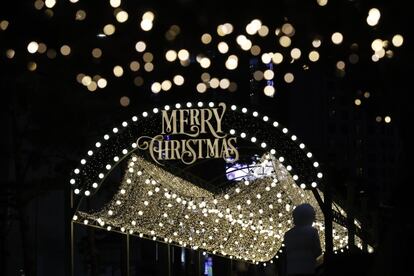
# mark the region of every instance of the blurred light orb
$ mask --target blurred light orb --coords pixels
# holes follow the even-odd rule
[[[280,64],[283,60],[283,56],[282,54],[277,52],[278,53],[274,53],[272,57],[272,59],[273,63],[278,64]]]
[[[106,87],[107,85],[107,80],[103,78],[102,78],[98,80],[97,84],[100,89],[101,87],[101,89]]]
[[[219,79],[215,78],[212,78],[209,82],[210,87],[214,89],[218,88],[220,83]]]
[[[383,49],[383,41],[380,39],[376,39],[371,43],[371,47],[373,51],[381,51],[379,50]]]
[[[292,24],[288,23],[284,23],[281,29],[281,30],[284,34],[290,37],[294,35],[295,31],[295,30]]]
[[[128,17],[128,13],[125,11],[119,11],[116,15],[116,19],[119,23],[123,23],[127,21],[129,16]]]
[[[134,72],[138,71],[140,68],[140,63],[137,61],[132,61],[130,64],[130,70]]]
[[[371,8],[368,13],[368,15],[366,21],[369,26],[373,26],[377,25],[381,16],[381,15],[380,11],[376,8]]]
[[[184,84],[184,77],[180,75],[176,75],[175,77],[174,75],[173,81],[175,85],[180,86]]]
[[[110,5],[114,8],[118,8],[121,4],[121,0],[110,0]]]
[[[391,121],[391,117],[390,116],[386,116],[384,119],[385,123],[390,123]]]
[[[263,37],[267,36],[269,32],[269,28],[267,26],[263,25],[262,25],[260,29],[259,28],[258,32],[261,37]]]
[[[53,8],[55,6],[56,2],[56,0],[46,0],[45,3],[46,7],[49,8]]]
[[[102,50],[99,48],[94,48],[92,51],[92,56],[95,58],[100,58],[102,55]]]
[[[286,83],[292,83],[294,80],[294,75],[291,73],[287,73],[284,75],[284,79]]]
[[[315,48],[317,48],[321,46],[321,40],[317,38],[312,41],[312,46]]]
[[[38,51],[38,47],[39,47],[38,43],[34,41],[33,41],[29,43],[27,47],[28,52],[32,54],[36,53]]]
[[[270,80],[274,78],[274,71],[269,69],[265,71],[263,75],[266,80]]]
[[[227,43],[225,42],[220,42],[218,45],[218,49],[220,53],[224,54],[228,52],[229,48]]]
[[[319,56],[320,57],[318,52],[316,51],[311,51],[309,54],[309,59],[311,62],[315,62],[319,60]]]
[[[171,89],[172,85],[172,84],[170,80],[164,80],[161,84],[161,88],[162,90],[167,91]]]
[[[317,4],[320,6],[324,6],[327,5],[328,1],[329,0],[317,0]]]
[[[262,54],[262,55],[261,59],[264,64],[267,64],[271,62],[272,58],[270,54],[269,53],[266,53]]]
[[[146,48],[146,43],[142,41],[138,41],[135,46],[136,51],[139,52],[144,52]]]
[[[144,13],[142,17],[142,21],[143,20],[153,21],[155,18],[155,16],[153,12],[149,11],[148,11]]]
[[[404,41],[403,36],[399,34],[395,35],[394,35],[392,39],[392,43],[395,47],[399,47],[402,46],[402,45]]]
[[[172,50],[168,50],[165,55],[166,60],[170,62],[172,62],[176,60],[177,56],[177,55],[176,51]]]
[[[140,24],[141,29],[144,31],[149,31],[151,30],[153,26],[153,22],[147,19],[143,19]]]
[[[71,52],[71,48],[67,45],[63,45],[60,49],[61,54],[65,56],[68,56]]]
[[[201,36],[201,40],[203,44],[207,44],[211,43],[212,39],[211,35],[207,33],[206,33]]]
[[[122,67],[118,65],[114,67],[113,70],[113,74],[117,77],[121,77],[123,75],[124,71]]]
[[[331,39],[334,44],[338,45],[342,43],[343,41],[343,36],[340,32],[336,32],[332,34]]]
[[[120,98],[120,102],[121,106],[125,107],[129,106],[130,102],[130,98],[126,96],[124,96]]]
[[[109,36],[113,34],[114,34],[115,30],[115,26],[111,24],[108,24],[104,26],[103,30],[104,34]]]
[[[196,87],[196,88],[199,93],[203,93],[206,92],[207,88],[206,84],[204,83],[198,83]]]
[[[206,57],[202,57],[204,58],[201,58],[200,62],[200,66],[203,68],[208,68],[211,64],[211,62],[209,58]]]
[[[275,88],[273,87],[274,86],[268,85],[264,87],[264,94],[269,97],[273,97],[275,93]]]
[[[151,91],[154,93],[159,93],[161,90],[161,84],[158,82],[154,82],[151,86]]]
[[[293,48],[291,51],[291,57],[294,59],[299,59],[301,55],[301,53],[300,49],[296,48]]]
[[[230,82],[227,78],[223,78],[222,80],[221,78],[219,85],[221,89],[227,89],[229,87],[230,83]]]
[[[281,36],[279,40],[279,44],[283,47],[287,48],[288,47],[291,45],[291,41],[290,37],[286,36]]]
[[[182,61],[188,60],[190,58],[190,54],[189,54],[188,50],[184,49],[181,49],[178,53],[178,58]]]
[[[227,60],[226,59],[225,65],[228,70],[233,70],[237,68],[238,64],[238,57],[235,55],[230,55]]]

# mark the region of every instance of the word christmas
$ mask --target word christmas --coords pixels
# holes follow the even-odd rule
[[[218,158],[230,159],[233,162],[239,159],[239,154],[236,147],[237,137],[229,137],[222,131],[222,122],[226,109],[226,104],[220,103],[217,108],[186,109],[170,110],[172,111],[163,110],[161,114],[162,133],[153,137],[142,136],[137,139],[138,148],[142,150],[148,150],[153,160],[159,164],[163,160],[180,160],[186,164],[193,164],[197,159]]]

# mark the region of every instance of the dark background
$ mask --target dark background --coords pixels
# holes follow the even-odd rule
[[[95,36],[106,23],[114,22],[112,10],[106,1],[81,1],[75,4],[60,0],[53,9],[53,17],[45,9],[35,10],[32,1],[10,1],[0,4],[0,20],[6,19],[11,23],[6,31],[0,31],[1,154],[0,217],[0,275],[64,275],[69,250],[67,241],[69,213],[67,209],[70,190],[69,176],[87,150],[108,130],[135,114],[168,103],[194,101],[227,101],[252,107],[278,120],[304,141],[322,164],[336,201],[346,204],[348,183],[355,183],[355,216],[363,222],[376,251],[368,266],[371,275],[391,275],[410,267],[409,251],[412,247],[411,182],[410,168],[412,147],[411,132],[412,121],[411,93],[412,39],[410,31],[411,14],[406,1],[330,1],[326,7],[319,7],[315,1],[258,1],[248,2],[210,1],[123,1],[122,7],[129,12],[128,24],[116,24],[117,30],[114,36],[102,39]],[[293,44],[302,50],[302,62],[282,65],[276,71],[275,84],[277,91],[274,98],[263,96],[262,84],[251,82],[253,69],[263,69],[253,60],[240,58],[238,72],[228,75],[239,84],[236,92],[209,89],[204,95],[196,92],[195,86],[203,71],[196,66],[185,67],[161,65],[152,73],[140,71],[135,75],[126,67],[136,53],[133,48],[137,40],[151,41],[151,50],[160,61],[167,49],[185,47],[191,51],[206,51],[216,59],[221,60],[214,47],[206,47],[198,40],[203,32],[215,33],[217,24],[231,22],[239,34],[253,18],[259,18],[270,27],[269,37],[274,35],[274,28],[290,21],[297,28]],[[387,39],[398,33],[404,36],[404,46],[395,49],[393,58],[372,62],[371,41],[376,38]],[[73,52],[66,57],[59,54],[52,60],[44,54],[30,55],[25,48],[32,39],[43,43],[59,52],[60,45],[69,44]],[[152,82],[167,78],[177,71],[186,76],[186,86],[155,94],[150,89]],[[104,89],[91,92],[75,80],[78,73],[105,75],[109,85]],[[78,237],[79,256],[76,262],[82,274],[92,273],[88,261],[89,236],[83,228]],[[315,65],[305,61],[314,35],[322,37],[321,58]],[[156,19],[154,29],[148,34],[139,30],[140,15],[147,10],[155,11]],[[364,20],[372,6],[381,10],[380,24],[370,28]],[[181,33],[172,43],[163,36],[172,24],[180,25]],[[114,234],[103,251],[105,256],[123,249],[116,246],[118,237]],[[344,44],[333,47],[329,36],[339,30],[344,36]],[[353,51],[349,45],[358,43],[359,62],[354,65],[347,61]],[[115,78],[111,72],[114,64],[123,64],[125,73],[122,78]],[[88,12],[85,21],[74,21],[74,14],[81,8]],[[103,48],[104,53],[101,59],[93,59],[89,53],[95,47]],[[283,82],[283,72],[293,72],[296,80],[290,85]],[[339,59],[347,62],[345,73],[338,73],[334,66]],[[229,74],[222,68],[212,66],[208,71],[213,76]],[[271,50],[277,40],[263,39],[258,43]],[[17,52],[13,59],[6,58],[6,50],[12,48]],[[144,79],[144,86],[133,85],[137,74]],[[28,62],[37,62],[37,69],[32,72],[27,69]],[[130,104],[125,107],[120,104],[120,97],[130,98]],[[146,248],[153,248],[153,244],[137,240]],[[152,258],[146,261],[149,267],[157,267]],[[384,116],[392,116],[391,124],[384,123]],[[163,275],[154,268],[147,275]],[[362,99],[361,107],[354,104],[355,98]],[[368,100],[362,95],[366,91],[371,92]],[[352,260],[342,266],[350,266],[358,260]],[[302,69],[304,64],[309,65],[309,70]],[[383,117],[381,122],[376,121],[377,116]]]

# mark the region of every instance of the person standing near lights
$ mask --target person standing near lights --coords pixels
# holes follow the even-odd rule
[[[286,257],[286,271],[288,276],[311,276],[315,274],[317,263],[322,253],[318,231],[315,227],[311,227],[315,219],[315,209],[309,204],[305,203],[298,206],[294,209],[292,215],[293,217],[294,227],[285,233],[284,238]]]

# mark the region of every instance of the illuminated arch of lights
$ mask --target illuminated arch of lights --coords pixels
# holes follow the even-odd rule
[[[323,214],[318,197],[322,200],[323,194],[317,187],[323,176],[319,164],[304,144],[289,130],[267,116],[256,111],[234,105],[230,105],[230,112],[226,115],[223,125],[229,135],[241,138],[261,149],[262,153],[243,176],[234,178],[235,185],[225,187],[218,192],[214,193],[146,160],[138,152],[136,140],[139,134],[151,135],[156,133],[161,111],[174,109],[197,107],[214,107],[217,103],[196,103],[186,102],[145,111],[113,128],[110,134],[105,134],[102,141],[97,141],[94,148],[89,150],[73,173],[70,182],[77,204],[76,210],[73,220],[79,223],[121,233],[126,233],[149,239],[173,244],[255,263],[263,263],[272,262],[282,250],[284,233],[292,226],[291,213],[295,206],[305,202],[311,203],[315,207],[317,214],[315,223],[324,244],[324,230]],[[107,177],[124,159],[128,165],[120,185],[111,200],[98,210],[81,210],[82,200],[97,194]],[[347,247],[347,228],[334,221],[334,250],[342,250]],[[346,213],[334,203],[333,210],[339,216],[345,219]],[[357,237],[357,246],[362,247],[361,240]],[[235,166],[230,172],[239,170]],[[357,230],[361,225],[356,221]]]

